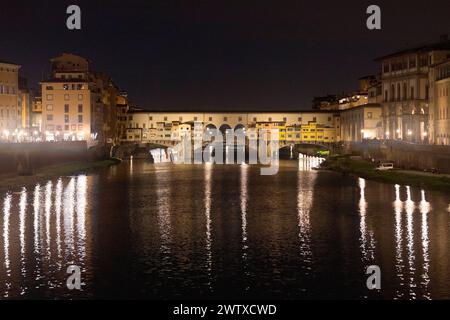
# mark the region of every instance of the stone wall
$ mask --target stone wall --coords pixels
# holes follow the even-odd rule
[[[67,162],[85,160],[89,158],[90,151],[88,151],[86,141],[73,141],[69,142],[54,142],[32,143],[0,143],[0,174],[17,173],[32,174],[34,170],[44,166]]]
[[[450,146],[429,145],[413,144],[393,141],[384,143],[378,142],[372,142],[354,143],[347,146],[347,151],[362,156],[367,159],[374,158],[375,160],[392,161],[396,167],[407,169],[420,170],[436,168],[443,173],[450,173]]]

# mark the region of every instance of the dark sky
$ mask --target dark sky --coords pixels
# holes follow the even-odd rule
[[[378,66],[372,59],[410,44],[439,39],[441,34],[450,32],[450,0],[410,1],[299,1],[250,1],[246,0],[232,1],[162,1],[146,0],[96,1],[60,0],[46,1],[38,0],[30,1],[14,0],[0,6],[0,59],[10,60],[22,65],[22,74],[28,78],[31,85],[35,86],[49,65],[48,59],[67,51],[84,56],[93,61],[95,70],[109,74],[121,89],[128,91],[131,100],[142,107],[166,110],[297,110],[310,108],[312,96],[357,89],[357,77],[378,72]],[[366,29],[366,7],[371,4],[380,5],[382,12],[382,31],[370,31]],[[82,31],[70,31],[66,29],[66,6],[76,4],[82,8]]]

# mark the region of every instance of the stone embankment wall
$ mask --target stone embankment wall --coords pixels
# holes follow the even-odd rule
[[[73,141],[69,142],[54,142],[32,143],[0,143],[0,174],[16,173],[23,174],[33,174],[34,170],[44,166],[52,165],[60,163],[86,160],[92,158],[93,151],[88,150],[86,141]]]
[[[367,159],[374,158],[375,160],[392,161],[396,167],[414,170],[420,170],[436,168],[443,173],[450,173],[450,146],[426,145],[414,144],[399,142],[390,142],[380,143],[367,142],[365,143],[355,143],[347,146],[346,151],[355,154],[360,155]]]

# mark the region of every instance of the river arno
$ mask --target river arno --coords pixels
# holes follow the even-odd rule
[[[32,187],[1,194],[0,245],[0,297],[7,298],[147,298],[153,299],[182,298],[272,298],[291,299],[330,298],[437,299],[450,298],[450,194],[378,183],[330,172],[306,171],[294,161],[282,162],[279,174],[272,176],[260,176],[259,167],[234,165],[191,165],[155,164],[134,161],[111,167],[94,174],[59,178]],[[368,265],[380,265],[382,276],[382,291],[368,291],[365,270]],[[66,268],[71,265],[81,266],[83,291],[69,290],[66,286]]]

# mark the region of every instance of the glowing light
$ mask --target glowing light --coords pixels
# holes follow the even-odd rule
[[[404,281],[404,276],[403,272],[404,266],[402,251],[402,232],[403,234],[402,225],[402,217],[403,203],[400,197],[400,186],[395,184],[395,190],[396,198],[393,204],[395,213],[395,232],[396,254],[396,268],[397,274],[402,282]],[[401,290],[397,290],[397,297],[402,298],[403,294]]]
[[[78,252],[82,261],[86,254],[85,250],[86,244],[86,217],[87,195],[87,178],[84,174],[77,177],[77,193],[76,212],[77,226],[78,248]]]
[[[426,201],[425,191],[423,189],[421,192],[421,201],[419,206],[422,217],[422,226],[421,230],[422,238],[423,266],[422,283],[427,290],[430,278],[428,273],[429,269],[430,262],[429,255],[429,243],[428,220],[428,214],[431,210],[430,203]],[[428,291],[423,294],[424,297],[429,299],[431,298]]]
[[[9,278],[11,277],[10,262],[9,251],[10,247],[9,243],[10,219],[11,212],[10,214],[12,198],[11,193],[7,193],[4,200],[3,213],[3,232],[4,254],[4,261],[6,273],[6,277]],[[6,287],[5,297],[8,297],[11,286],[10,280],[7,280]]]
[[[407,186],[407,199],[405,203],[405,208],[407,215],[407,243],[408,261],[409,267],[410,273],[409,271],[410,289],[410,294],[414,299],[415,293],[411,290],[414,286],[414,263],[415,259],[414,244],[414,234],[413,221],[414,217],[415,203],[412,201],[411,190],[409,186]]]
[[[62,197],[63,189],[62,180],[58,179],[56,186],[55,199],[55,204],[56,226],[56,233],[57,251],[58,257],[61,258],[61,254],[62,250],[61,245],[61,223],[62,201]]]
[[[63,203],[64,207],[64,223],[65,245],[66,249],[69,249],[72,253],[74,250],[74,205],[75,201],[74,197],[75,189],[75,178],[71,178],[69,182],[64,191],[64,199]]]
[[[45,210],[45,221],[46,239],[46,243],[47,259],[51,259],[50,241],[51,243],[50,225],[50,221],[52,202],[52,183],[53,182],[49,181],[48,182],[45,189],[45,198],[44,202]]]
[[[245,264],[247,257],[247,252],[248,247],[247,242],[247,216],[248,194],[248,174],[249,166],[241,166],[241,177],[240,200],[241,215],[242,241],[242,257]]]
[[[19,229],[20,237],[19,235],[20,241],[22,271],[22,275],[26,274],[25,273],[25,267],[24,269],[25,263],[25,225],[26,217],[27,197],[27,193],[26,188],[23,188],[20,196],[19,209],[20,213],[19,214]]]
[[[212,265],[212,254],[211,250],[212,246],[211,227],[211,186],[212,180],[211,182],[212,171],[213,165],[205,165],[205,172],[204,179],[205,183],[204,196],[205,218],[206,226],[206,265],[208,274],[211,280]],[[209,286],[211,286],[211,281],[210,279]]]

